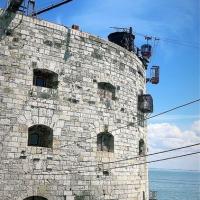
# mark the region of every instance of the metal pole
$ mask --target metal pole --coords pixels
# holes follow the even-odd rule
[[[71,0],[65,0],[61,2],[56,4],[53,4],[46,8],[40,10],[36,12],[34,12],[30,15],[32,16],[35,16],[48,11],[55,8],[67,3],[73,1]]]

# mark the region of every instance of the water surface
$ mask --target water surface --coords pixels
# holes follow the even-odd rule
[[[150,169],[149,172],[150,190],[153,190],[158,192],[158,200],[200,200],[200,172],[194,171],[188,171],[172,170],[168,170]]]

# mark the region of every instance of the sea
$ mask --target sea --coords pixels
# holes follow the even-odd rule
[[[153,169],[149,169],[149,176],[150,190],[155,191],[157,191],[157,200],[200,200],[200,171],[191,171],[173,170]]]

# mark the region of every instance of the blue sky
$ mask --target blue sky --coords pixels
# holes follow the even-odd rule
[[[200,98],[200,62],[199,57],[200,53],[199,49],[200,45],[200,0],[155,0],[151,1],[147,0],[93,0],[73,0],[73,1],[61,7],[40,15],[40,18],[67,26],[74,24],[80,25],[82,31],[97,35],[106,39],[108,34],[113,31],[110,27],[128,27],[132,26],[135,32],[158,37],[160,41],[155,53],[149,66],[155,65],[159,65],[161,72],[159,85],[154,85],[148,84],[147,88],[149,93],[154,97],[154,114],[161,112],[170,108],[187,102],[196,99]],[[149,121],[150,127],[149,131],[151,136],[149,140],[150,151],[172,147],[174,143],[178,146],[186,143],[188,131],[198,140],[200,136],[200,120],[200,103],[197,103]],[[157,143],[157,146],[151,146],[155,141],[155,132],[158,132],[157,138],[160,130],[167,133],[166,129],[166,124],[168,124],[172,131],[175,126],[182,134],[182,142],[177,143],[177,140],[166,139],[171,141],[171,146],[169,145],[164,147]],[[60,0],[44,0],[42,1],[36,0],[37,6],[39,8],[47,6],[52,2],[57,2]],[[187,169],[200,169],[200,165],[197,156],[194,156],[195,167],[187,166]],[[145,42],[143,37],[136,35],[135,44],[139,46]],[[168,165],[169,168],[183,168],[178,160],[176,164]],[[4,6],[6,1],[1,0],[0,7]],[[180,138],[180,134],[173,134],[176,136]],[[159,163],[152,166],[159,167]]]

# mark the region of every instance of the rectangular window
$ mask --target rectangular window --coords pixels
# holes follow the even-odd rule
[[[138,111],[137,116],[137,121],[139,126],[144,127],[145,125],[145,120],[144,113],[140,111]]]

